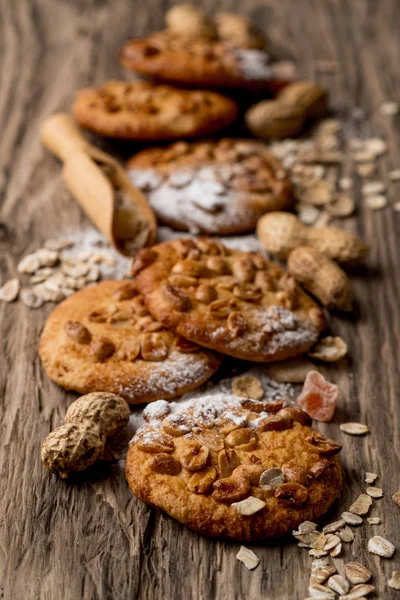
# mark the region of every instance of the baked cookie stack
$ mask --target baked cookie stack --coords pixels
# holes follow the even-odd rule
[[[80,90],[72,111],[79,124],[102,136],[142,142],[171,141],[173,145],[144,148],[129,159],[126,168],[133,183],[143,192],[160,222],[177,231],[216,236],[258,231],[261,242],[275,257],[289,259],[289,274],[262,253],[229,249],[216,237],[180,237],[138,251],[133,260],[130,280],[101,282],[71,295],[49,316],[38,347],[44,368],[51,379],[69,391],[117,393],[130,404],[152,403],[143,411],[145,422],[129,445],[126,470],[129,485],[138,498],[159,508],[200,533],[216,537],[253,540],[284,536],[307,520],[319,519],[339,496],[342,483],[338,454],[342,446],[312,429],[310,415],[280,399],[215,395],[182,402],[169,402],[203,385],[218,369],[224,357],[264,364],[291,359],[309,352],[327,326],[325,313],[315,299],[328,308],[351,309],[351,292],[347,278],[332,259],[346,264],[365,255],[368,249],[351,234],[342,232],[342,238],[328,228],[311,233],[291,215],[283,212],[293,205],[293,185],[282,163],[259,140],[235,138],[192,140],[225,129],[239,117],[237,102],[215,89],[239,89],[279,95],[261,110],[274,118],[262,131],[283,132],[276,108],[282,109],[292,133],[326,108],[326,94],[308,84],[285,90],[295,74],[288,62],[272,62],[265,49],[265,40],[243,16],[219,13],[212,21],[192,5],[173,6],[166,16],[167,29],[126,44],[121,52],[121,64],[155,81],[110,81],[102,87]],[[305,405],[315,411],[322,383],[316,393],[312,384]],[[326,254],[327,242],[335,236],[334,253]],[[294,95],[301,100],[302,114],[291,104]],[[324,285],[316,285],[316,274],[324,273]],[[334,400],[330,399],[329,414],[333,414],[337,387]],[[301,245],[302,252],[291,255]]]

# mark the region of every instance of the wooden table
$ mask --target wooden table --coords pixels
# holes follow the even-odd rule
[[[240,545],[208,541],[139,502],[131,495],[118,468],[78,485],[62,482],[43,469],[39,454],[41,442],[50,429],[61,423],[69,402],[75,397],[50,382],[41,367],[35,346],[51,304],[35,311],[19,303],[0,305],[1,475],[0,598],[23,600],[131,599],[224,598],[300,599],[306,597],[310,558],[293,544],[254,547],[262,562],[258,568],[250,573],[234,558]],[[124,75],[115,58],[124,40],[161,26],[166,3],[156,0],[141,3],[125,0],[22,0],[0,1],[0,189],[2,202],[0,232],[1,282],[14,274],[18,259],[67,226],[78,228],[86,219],[62,185],[59,164],[44,151],[38,139],[39,121],[54,111],[69,109],[76,88]],[[331,516],[338,516],[362,491],[364,471],[376,471],[386,496],[375,503],[383,524],[359,528],[354,543],[346,547],[345,560],[359,560],[371,566],[380,598],[390,599],[400,596],[386,584],[392,570],[400,568],[400,511],[389,498],[400,486],[400,374],[398,352],[400,337],[399,301],[400,293],[399,249],[396,238],[400,225],[400,215],[390,207],[378,213],[359,205],[358,216],[342,225],[357,232],[373,246],[367,267],[353,276],[358,304],[356,316],[332,320],[332,328],[348,341],[351,358],[330,369],[330,377],[340,385],[343,394],[333,423],[320,429],[345,443],[342,455],[345,477],[343,497]],[[390,146],[377,177],[386,179],[388,170],[400,167],[398,122],[381,116],[378,109],[383,100],[400,99],[399,54],[400,9],[397,0],[282,0],[235,2],[218,3],[230,8],[240,7],[268,31],[272,47],[296,58],[303,76],[316,78],[330,89],[333,109],[345,123],[348,135],[383,136]],[[397,553],[391,562],[368,554],[365,541],[374,534],[381,534],[397,544]],[[349,419],[368,423],[372,433],[361,440],[340,433],[338,424]],[[338,61],[338,72],[330,75],[316,73],[316,60]],[[364,109],[368,118],[357,122],[352,115],[354,105]],[[391,185],[391,202],[400,188]],[[216,4],[204,2],[210,9]]]

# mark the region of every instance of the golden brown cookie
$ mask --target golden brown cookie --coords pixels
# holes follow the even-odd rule
[[[189,138],[212,133],[222,129],[234,121],[237,115],[237,106],[233,101],[219,94],[207,91],[199,91],[182,90],[169,86],[152,84],[141,81],[126,82],[122,81],[111,81],[98,88],[85,88],[78,92],[73,108],[74,115],[79,124],[101,135],[114,138],[144,140],[167,140],[185,137]]]
[[[142,151],[131,158],[127,165],[130,178],[147,196],[148,200],[161,222],[165,223],[178,230],[224,235],[242,233],[254,230],[258,219],[266,212],[289,208],[293,200],[291,186],[281,162],[269,152],[264,144],[253,140],[222,139],[218,141],[202,142],[178,142],[167,148],[153,148]]]
[[[262,362],[281,360],[301,354],[311,347],[326,324],[322,311],[312,299],[298,287],[293,277],[284,272],[279,266],[266,260],[261,254],[229,249],[220,242],[211,238],[198,238],[169,241],[137,253],[131,270],[137,277],[137,285],[150,312],[166,326],[195,343],[241,359]]]
[[[342,483],[340,463],[336,454],[342,449],[340,444],[323,436],[310,427],[311,420],[304,412],[294,407],[283,407],[283,401],[271,402],[254,401],[225,395],[208,396],[188,402],[157,405],[146,416],[149,420],[136,434],[129,448],[126,464],[126,476],[132,492],[141,500],[164,511],[197,532],[208,536],[252,541],[285,536],[305,520],[314,521],[323,515],[340,494]]]
[[[40,340],[39,351],[44,369],[51,379],[66,389],[74,390],[84,394],[94,391],[104,391],[118,394],[132,404],[173,398],[198,387],[216,371],[222,361],[216,354],[200,348],[166,329],[150,315],[132,280],[122,281],[106,281],[77,292],[59,305],[48,318]]]
[[[289,61],[272,62],[268,53],[263,49],[251,47],[241,47],[235,42],[223,38],[217,33],[215,37],[199,36],[188,37],[166,30],[154,33],[143,39],[133,40],[125,44],[120,55],[120,60],[123,66],[147,76],[153,77],[161,81],[185,84],[190,86],[226,88],[239,88],[261,90],[275,93],[296,77],[293,63]]]

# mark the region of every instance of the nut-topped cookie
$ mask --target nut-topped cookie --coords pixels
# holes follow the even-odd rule
[[[85,88],[78,92],[73,108],[73,114],[80,125],[101,135],[114,138],[144,140],[171,140],[184,137],[189,138],[208,134],[222,129],[234,121],[237,115],[237,106],[233,101],[219,94],[207,91],[182,90],[170,86],[153,84],[141,81],[111,81],[98,88]]]
[[[288,209],[293,201],[291,186],[282,164],[269,152],[264,144],[253,140],[237,139],[223,139],[218,141],[200,142],[178,142],[166,148],[147,149],[133,156],[127,164],[128,173],[132,180],[146,195],[150,204],[160,220],[175,229],[222,235],[242,233],[254,230],[258,220],[265,212]]]
[[[167,29],[153,33],[143,39],[133,40],[125,44],[120,55],[121,64],[130,69],[159,80],[206,88],[211,87],[226,87],[263,90],[275,92],[294,79],[296,71],[291,61],[273,61],[265,48],[265,40],[252,26],[249,20],[239,15],[230,13],[219,13],[213,21],[206,17],[198,8],[179,5],[172,8],[166,16]]]
[[[289,533],[305,520],[313,521],[321,517],[340,494],[342,483],[340,464],[336,456],[342,445],[312,430],[310,417],[297,408],[284,405],[284,401],[264,402],[224,395],[206,397],[181,403],[154,403],[144,415],[147,421],[137,432],[130,445],[126,463],[126,475],[130,488],[137,497],[152,506],[163,510],[192,529],[208,536],[252,541],[283,536]]]
[[[39,353],[46,373],[54,381],[66,389],[74,390],[84,394],[94,391],[104,391],[118,394],[132,404],[155,401],[161,398],[170,399],[196,388],[209,378],[219,367],[221,360],[217,355],[198,346],[165,329],[163,325],[152,317],[144,305],[143,300],[131,280],[121,281],[106,281],[77,292],[58,306],[48,318],[40,340]]]
[[[180,239],[163,243],[138,253],[131,268],[150,313],[165,325],[191,341],[237,358],[259,362],[281,360],[301,354],[311,347],[318,337],[320,331],[325,328],[325,319],[321,310],[313,300],[297,286],[294,279],[275,264],[265,259],[261,254],[229,249],[219,241],[211,238]]]

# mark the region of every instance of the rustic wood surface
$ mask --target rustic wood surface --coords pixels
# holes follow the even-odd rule
[[[301,599],[306,597],[310,558],[293,544],[253,546],[262,563],[251,573],[234,558],[240,545],[208,541],[139,502],[131,494],[118,467],[75,484],[62,482],[44,470],[39,457],[40,443],[50,429],[61,423],[68,403],[75,397],[52,384],[44,374],[35,348],[50,304],[33,312],[20,303],[0,306],[0,379],[1,401],[0,431],[1,517],[0,544],[0,598],[32,600],[120,599],[225,598]],[[69,109],[75,88],[124,75],[115,58],[124,40],[159,27],[168,2],[121,0],[0,0],[0,198],[0,262],[2,283],[14,273],[18,259],[67,226],[79,227],[86,219],[62,186],[59,163],[41,148],[38,137],[39,122],[53,111]],[[400,341],[399,299],[400,295],[399,248],[397,242],[400,218],[391,207],[377,213],[360,206],[357,216],[343,225],[357,231],[373,246],[368,266],[355,274],[355,290],[359,305],[356,317],[333,320],[333,328],[349,342],[350,358],[330,369],[330,377],[342,386],[342,399],[334,423],[320,429],[345,443],[342,457],[345,473],[345,492],[331,516],[339,515],[362,490],[364,470],[377,472],[386,497],[376,502],[374,512],[382,518],[382,525],[360,527],[353,544],[346,547],[345,559],[359,560],[371,566],[379,598],[395,599],[399,594],[386,586],[393,569],[400,568],[400,511],[389,498],[400,486],[400,424],[398,348]],[[397,0],[269,0],[224,1],[217,4],[245,11],[267,30],[273,48],[297,59],[303,76],[314,76],[330,88],[333,108],[353,135],[382,135],[389,143],[389,152],[381,163],[379,178],[400,165],[399,124],[379,114],[378,108],[384,100],[400,98],[399,55],[400,6]],[[368,554],[365,541],[374,534],[381,534],[397,544],[397,554],[390,562]],[[339,431],[338,422],[357,420],[370,424],[371,434],[362,439],[347,437]],[[336,60],[340,66],[336,75],[316,74],[315,66],[318,59]],[[365,109],[367,118],[359,123],[351,116],[354,105]],[[400,189],[400,184],[389,193],[392,203]]]

